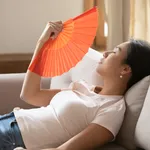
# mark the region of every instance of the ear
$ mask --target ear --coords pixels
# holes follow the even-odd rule
[[[122,69],[121,74],[122,75],[126,75],[131,73],[132,71],[130,66],[126,64],[125,64]]]

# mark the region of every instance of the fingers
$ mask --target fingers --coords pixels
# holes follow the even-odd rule
[[[57,23],[55,24],[59,23],[57,24],[62,24],[62,21],[57,21],[52,23]]]
[[[56,26],[51,25],[51,31],[52,31],[50,35],[51,40],[52,39],[55,39],[57,37],[61,30],[60,29],[55,27]]]
[[[103,54],[104,59],[105,58],[111,53],[113,52],[111,51],[105,51]]]
[[[51,33],[52,32],[50,36],[51,39],[55,39],[62,30],[63,29],[63,25],[61,21],[56,21],[58,22],[49,22],[49,25],[51,29]]]
[[[61,31],[63,26],[59,24],[50,23],[52,24],[51,25],[53,28],[54,29],[59,32]]]

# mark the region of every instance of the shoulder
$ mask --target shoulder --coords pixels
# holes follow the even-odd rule
[[[106,104],[106,106],[102,108],[100,108],[95,117],[93,121],[91,122],[94,123],[98,124],[104,127],[110,131],[115,136],[116,136],[120,128],[124,118],[125,110],[126,110],[125,103],[123,99],[123,98],[121,99],[115,103],[113,104],[109,104],[111,105]]]
[[[126,109],[126,107],[124,97],[121,98],[115,102],[113,102],[114,100],[114,98],[111,98],[113,103],[109,105],[108,109],[113,112],[118,114],[119,115],[118,113],[123,113],[123,115]],[[107,109],[107,108],[106,107],[106,109]]]
[[[118,111],[121,111],[122,109],[123,113],[126,109],[125,100],[123,96],[120,100],[117,100],[119,101],[114,104],[115,109],[116,107]]]
[[[125,101],[123,97],[117,100],[115,100],[115,97],[110,97],[106,98],[108,97],[104,98],[104,100],[105,102],[103,107],[99,109],[98,113],[104,112],[105,111],[109,113],[113,113],[110,115],[116,114],[121,115],[117,113],[124,113],[126,109]]]

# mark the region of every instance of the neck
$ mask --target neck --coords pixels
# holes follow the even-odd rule
[[[124,95],[126,88],[126,82],[122,80],[124,79],[114,79],[110,78],[112,79],[105,79],[104,82],[103,88],[99,93],[99,94],[106,95]]]

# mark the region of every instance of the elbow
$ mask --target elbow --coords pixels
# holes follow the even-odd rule
[[[30,101],[30,99],[34,96],[32,95],[36,95],[35,91],[33,94],[33,92],[28,90],[24,90],[22,89],[20,93],[20,99],[26,102]]]
[[[31,96],[28,95],[22,92],[20,94],[20,99],[26,102],[28,102]]]
[[[26,96],[25,95],[21,93],[20,95],[20,99],[24,101],[26,101]]]
[[[22,89],[20,93],[20,98],[21,100],[26,101],[26,96],[27,98],[26,94],[27,96],[27,92],[26,92]]]
[[[35,102],[35,96],[31,95],[26,95],[28,94],[21,93],[20,95],[20,99],[27,103],[31,105],[37,106]]]
[[[32,104],[33,102],[31,100],[32,98],[26,95],[22,94],[20,94],[20,99],[25,102],[29,104],[34,105]]]

